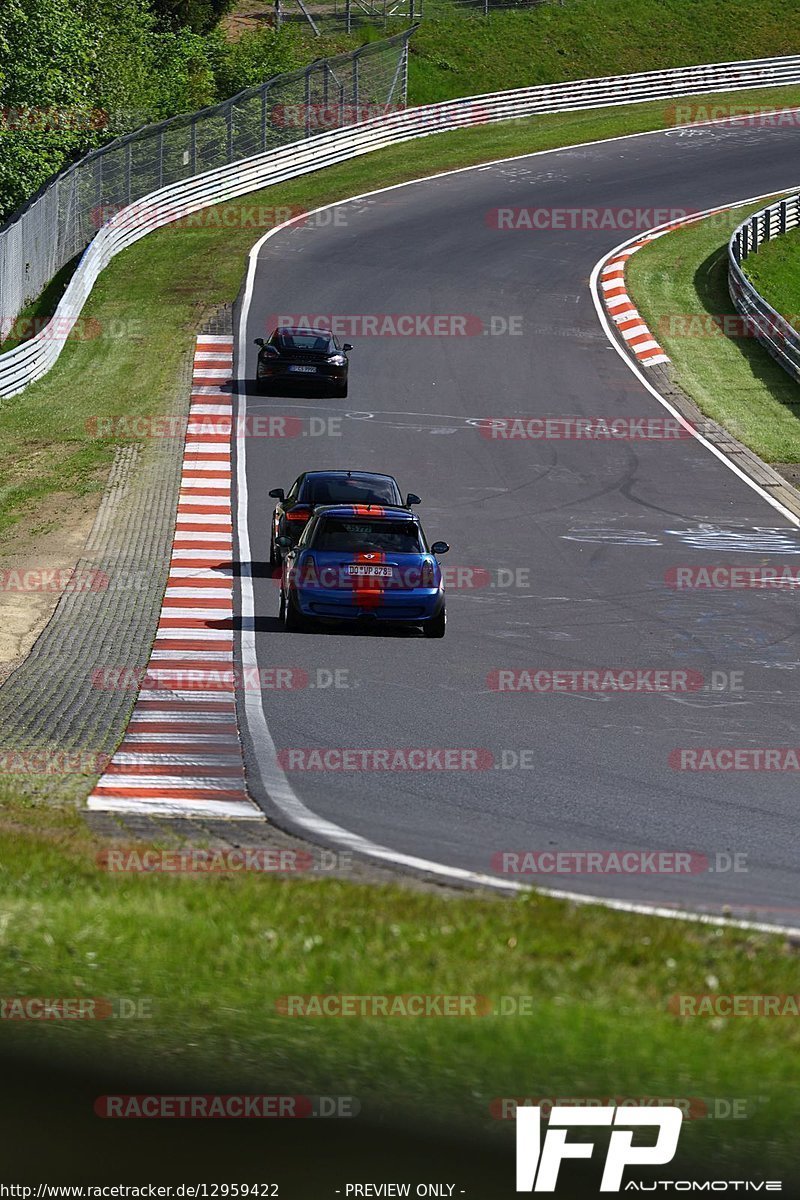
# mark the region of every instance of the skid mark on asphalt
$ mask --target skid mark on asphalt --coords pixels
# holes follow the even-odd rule
[[[89,810],[172,816],[264,819],[247,795],[234,699],[231,479],[232,394],[229,390],[233,358],[233,337],[203,334],[198,339],[193,370],[192,391],[170,571],[151,658],[124,739],[88,801]]]

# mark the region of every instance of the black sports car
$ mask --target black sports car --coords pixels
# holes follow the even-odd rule
[[[347,395],[348,379],[348,365],[347,352],[353,348],[349,342],[340,345],[331,331],[319,328],[280,327],[275,329],[268,339],[256,338],[255,343],[260,347],[256,372],[257,382],[262,391],[275,384],[297,383],[320,385],[343,397]]]
[[[404,501],[396,480],[390,475],[362,471],[330,470],[305,472],[298,476],[286,495],[281,488],[272,489],[268,495],[278,501],[273,514],[270,547],[270,566],[273,570],[282,561],[283,553],[276,543],[279,537],[288,537],[295,545],[316,507],[321,505],[342,504],[388,506],[408,508],[412,505],[422,503],[419,496],[409,492]]]

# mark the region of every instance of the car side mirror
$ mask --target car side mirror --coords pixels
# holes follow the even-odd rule
[[[342,347],[343,352],[345,352],[349,351],[353,349],[353,345],[349,343],[344,343]]]
[[[408,507],[412,505],[419,504],[421,503],[421,498],[417,495],[413,493],[408,493],[406,500],[406,506]]]
[[[449,543],[442,541],[436,541],[431,545],[431,550],[434,555],[442,555],[448,552],[450,548]]]
[[[283,501],[285,497],[284,489],[280,488],[274,488],[268,493],[269,497],[277,499]]]
[[[254,340],[254,344],[258,345],[259,347],[263,347],[265,343],[263,338],[259,337],[255,339]]]
[[[279,537],[276,544],[283,549],[291,548],[293,544],[292,539],[284,535]]]

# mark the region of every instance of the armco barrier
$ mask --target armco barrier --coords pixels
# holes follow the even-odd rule
[[[47,325],[35,337],[0,357],[0,396],[11,396],[51,369],[99,273],[115,255],[151,231],[198,210],[318,169],[411,139],[453,129],[545,113],[586,109],[800,82],[800,55],[779,58],[707,65],[532,87],[465,98],[393,112],[358,124],[311,137],[181,181],[155,191],[119,213],[102,226],[86,250],[56,310],[52,323],[58,322],[59,339],[52,336]]]
[[[729,241],[728,253],[729,263],[728,276],[729,292],[737,311],[746,318],[756,339],[795,380],[800,382],[800,336],[797,330],[760,295],[741,268],[741,263],[763,243],[800,225],[800,195],[792,195],[750,216],[735,229]]]

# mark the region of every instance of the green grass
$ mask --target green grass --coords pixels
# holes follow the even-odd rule
[[[565,4],[549,3],[530,9],[494,11],[487,20],[481,12],[457,7],[444,0],[425,0],[421,26],[410,42],[409,101],[416,104],[534,84],[795,53],[798,49],[795,4],[790,0],[773,0],[766,8],[756,0],[652,0],[566,0]],[[362,26],[350,40],[342,33],[306,39],[310,57],[336,54],[371,36]],[[387,33],[399,31],[403,22],[389,22]]]
[[[771,1174],[796,1168],[794,1148],[798,1106],[794,1065],[800,1042],[797,1019],[679,1019],[667,1009],[671,995],[683,992],[790,993],[796,989],[797,952],[777,937],[656,920],[534,897],[512,900],[422,893],[397,887],[261,877],[201,878],[110,876],[95,866],[96,845],[76,813],[7,800],[0,814],[0,972],[2,995],[123,997],[151,1002],[153,1015],[145,1019],[17,1025],[0,1031],[0,1046],[20,1048],[87,1063],[96,1060],[170,1070],[209,1091],[235,1080],[239,1089],[258,1089],[269,1078],[270,1090],[355,1095],[369,1114],[404,1113],[434,1124],[444,1115],[477,1136],[510,1137],[510,1123],[492,1120],[488,1105],[497,1096],[648,1097],[745,1100],[746,1120],[689,1122],[681,1152],[728,1169],[756,1160],[769,1143]],[[274,1002],[284,994],[483,994],[497,1007],[503,997],[532,997],[528,1013],[452,1018],[299,1018],[280,1015]]]
[[[727,289],[727,243],[731,230],[749,213],[765,206],[766,200],[713,217],[658,239],[632,257],[627,273],[628,286],[634,301],[672,360],[677,380],[705,414],[718,422],[769,463],[795,463],[800,461],[800,388],[752,337],[725,336],[721,330],[714,332],[708,321],[709,315],[730,316],[736,313]],[[770,275],[769,262],[782,264],[776,275],[781,302],[788,305],[787,312],[800,313],[800,291],[797,278],[791,279],[791,258],[783,259],[782,241],[772,243],[762,260],[747,269]]]
[[[118,439],[97,440],[86,425],[97,415],[141,417],[169,411],[180,384],[180,369],[189,361],[194,334],[204,313],[236,296],[241,281],[246,253],[263,230],[251,221],[236,229],[237,213],[292,206],[304,209],[358,192],[473,163],[664,126],[665,114],[661,102],[627,107],[542,116],[523,121],[444,133],[381,151],[248,196],[209,212],[207,227],[173,225],[148,236],[114,260],[100,278],[85,307],[79,330],[91,336],[68,342],[55,368],[40,382],[0,405],[0,533],[57,492],[79,495],[102,487]],[[744,93],[737,98],[740,103],[784,105],[800,102],[800,87]]]
[[[789,319],[796,328],[800,323],[800,231],[792,230],[763,244],[756,253],[751,254],[745,261],[743,269],[756,288],[774,309]]]

